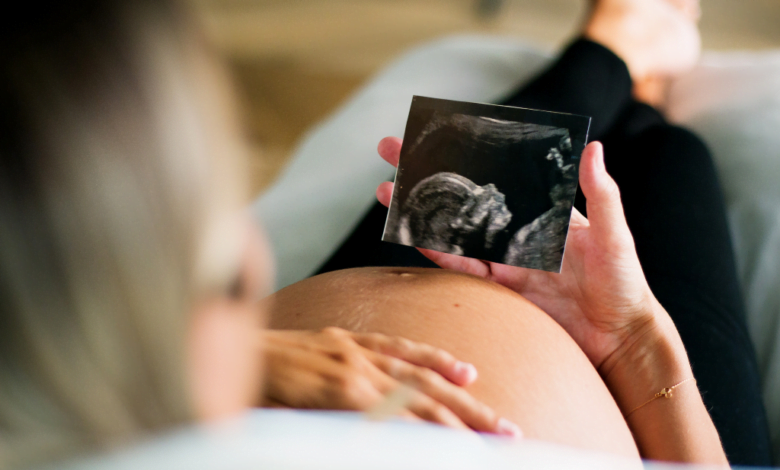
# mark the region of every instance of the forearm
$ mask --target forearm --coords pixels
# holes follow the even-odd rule
[[[657,460],[727,465],[727,461],[716,429],[703,402],[695,382],[690,364],[681,339],[671,320],[658,304],[654,320],[635,338],[626,343],[625,348],[613,362],[605,361],[608,370],[602,371],[604,379],[624,414],[643,458]],[[686,381],[672,390],[668,397],[662,395],[654,399],[656,393]]]

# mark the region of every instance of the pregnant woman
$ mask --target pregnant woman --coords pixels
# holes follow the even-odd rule
[[[721,192],[709,153],[696,135],[668,124],[655,108],[663,99],[663,80],[690,68],[698,57],[698,1],[603,0],[594,2],[582,39],[573,43],[550,69],[506,100],[504,104],[593,116],[591,135],[602,142],[589,145],[581,159],[580,183],[561,275],[550,274],[432,252],[379,243],[385,211],[378,204],[317,276],[277,292],[271,324],[273,328],[308,329],[333,325],[354,331],[390,333],[442,347],[477,366],[481,377],[468,391],[520,425],[526,436],[646,458],[724,464],[770,465],[769,439],[752,346],[748,338]],[[378,145],[384,159],[397,166],[401,139],[387,138]],[[376,193],[381,204],[388,205],[393,184],[385,182]],[[451,270],[420,269],[438,265]]]
[[[245,220],[240,161],[244,151],[222,71],[178,7],[162,1],[93,0],[25,5],[24,14],[2,17],[0,57],[0,323],[0,468],[23,468],[108,450],[192,423],[230,417],[260,402],[260,384],[266,384],[264,402],[292,374],[309,379],[331,366],[329,359],[358,369],[351,395],[302,383],[285,391],[316,406],[333,408],[340,398],[355,408],[378,393],[372,384],[402,381],[419,388],[417,417],[449,416],[448,424],[499,432],[490,405],[522,426],[526,436],[635,457],[726,464],[716,426],[734,463],[768,463],[765,424],[757,393],[755,365],[744,328],[719,191],[708,154],[694,136],[665,124],[655,111],[630,100],[631,78],[674,72],[694,60],[683,39],[695,36],[694,20],[664,0],[604,0],[597,2],[584,39],[574,44],[551,70],[510,99],[509,103],[590,114],[610,156],[605,169],[601,145],[591,145],[583,155],[580,182],[588,203],[580,200],[572,225],[563,274],[553,275],[426,253],[451,271],[371,267],[323,274],[276,293],[272,324],[278,328],[317,329],[331,324],[367,334],[342,331],[264,333],[262,296],[271,276],[265,244]],[[479,367],[480,377],[475,383],[473,369],[414,339],[445,347]],[[368,243],[344,249],[364,258],[365,265],[383,264]],[[395,164],[401,142],[389,138],[380,145],[381,156]],[[353,348],[316,350],[335,338]],[[378,195],[386,204],[390,188],[384,185]],[[406,340],[387,338],[382,332],[406,336]],[[454,384],[467,384],[473,397]],[[259,365],[263,347],[267,368]]]

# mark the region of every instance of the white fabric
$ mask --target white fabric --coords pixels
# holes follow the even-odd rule
[[[445,39],[412,51],[383,72],[331,117],[321,124],[303,140],[286,171],[275,185],[255,202],[254,209],[270,235],[278,263],[278,287],[289,285],[312,274],[345,238],[373,202],[375,186],[391,177],[394,171],[376,155],[376,145],[384,135],[402,136],[412,94],[477,102],[494,102],[549,63],[549,55],[513,39],[466,36]],[[766,403],[775,446],[775,455],[780,458],[780,52],[707,54],[694,72],[673,86],[669,118],[693,129],[705,140],[713,152],[723,182],[748,312],[748,323],[758,351]]]
[[[428,424],[396,421],[379,423],[367,421],[358,413],[275,410],[257,410],[234,422],[217,427],[186,430],[121,452],[64,465],[59,463],[55,468],[63,470],[273,470],[281,469],[342,470],[411,470],[450,469],[454,470],[479,469],[552,469],[635,470],[640,467],[635,463],[616,456],[584,451],[544,442],[528,440],[516,441],[487,437]],[[658,467],[667,470],[675,467]]]

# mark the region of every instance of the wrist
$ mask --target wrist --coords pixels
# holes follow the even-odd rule
[[[654,301],[651,312],[645,324],[634,332],[632,337],[626,339],[620,348],[601,364],[599,371],[624,415],[651,396],[662,389],[693,377],[692,370],[682,341],[671,319],[658,302]]]

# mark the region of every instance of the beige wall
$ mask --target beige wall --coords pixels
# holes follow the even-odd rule
[[[283,165],[295,142],[307,128],[330,112],[358,86],[390,60],[412,46],[439,36],[463,32],[480,32],[515,36],[533,41],[549,49],[559,46],[574,34],[587,6],[587,0],[453,0],[191,0],[201,13],[209,35],[232,64],[243,96],[249,129],[258,149],[254,162],[253,185],[259,190],[269,183]],[[780,0],[702,0],[703,16],[701,24],[704,46],[709,49],[743,49],[780,48]],[[493,15],[480,15],[479,5],[502,4]]]

